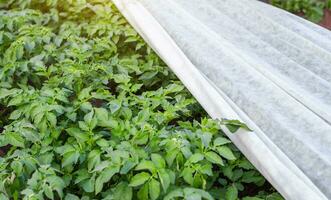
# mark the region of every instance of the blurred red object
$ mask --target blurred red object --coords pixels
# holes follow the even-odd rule
[[[320,25],[330,30],[331,30],[331,11],[326,9],[324,12],[324,17],[320,23],[317,23]]]

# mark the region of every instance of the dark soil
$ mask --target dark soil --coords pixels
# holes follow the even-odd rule
[[[275,192],[275,191],[270,183],[266,182],[263,186],[259,186],[261,187],[254,185],[256,184],[249,184],[245,186],[245,190],[240,193],[240,197],[250,196],[254,196],[258,195],[260,191],[266,191],[271,193]]]
[[[4,157],[6,154],[10,149],[10,145],[6,145],[8,146],[0,147],[0,157]]]

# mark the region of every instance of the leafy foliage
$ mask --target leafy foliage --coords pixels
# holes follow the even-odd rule
[[[329,8],[331,4],[331,0],[271,0],[272,4],[289,11],[298,14],[302,14],[308,19],[311,21],[316,22],[316,23],[321,21],[324,15],[324,9]]]
[[[0,5],[0,118],[0,146],[7,151],[5,156],[0,157],[0,199],[64,199],[68,200],[85,199],[170,199],[236,199],[246,196],[253,195],[243,199],[282,199],[224,135],[217,122],[207,118],[206,113],[165,65],[128,24],[109,0],[1,0]],[[223,122],[233,131],[246,126],[235,120]]]

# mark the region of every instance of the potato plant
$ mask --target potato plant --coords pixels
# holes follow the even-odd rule
[[[77,200],[103,199],[107,200],[154,199],[196,199],[257,200],[262,199],[275,200],[282,199],[222,132],[219,127],[219,122],[210,119],[197,102],[167,67],[136,33],[120,14],[110,0],[0,0],[0,177],[0,200],[17,199],[33,200],[54,199]],[[233,132],[241,126],[246,128],[237,121],[227,121],[227,125]]]

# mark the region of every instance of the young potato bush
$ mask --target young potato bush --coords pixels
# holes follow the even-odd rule
[[[247,200],[270,199],[282,199],[225,136],[219,127],[218,122],[209,119],[204,111],[168,68],[127,23],[109,0],[0,0],[0,127],[0,200],[15,199],[37,200],[42,199],[64,199],[68,200],[85,199],[119,199],[123,200],[138,199],[221,199],[234,200],[240,198]],[[229,127],[235,131],[242,124],[232,121]]]

